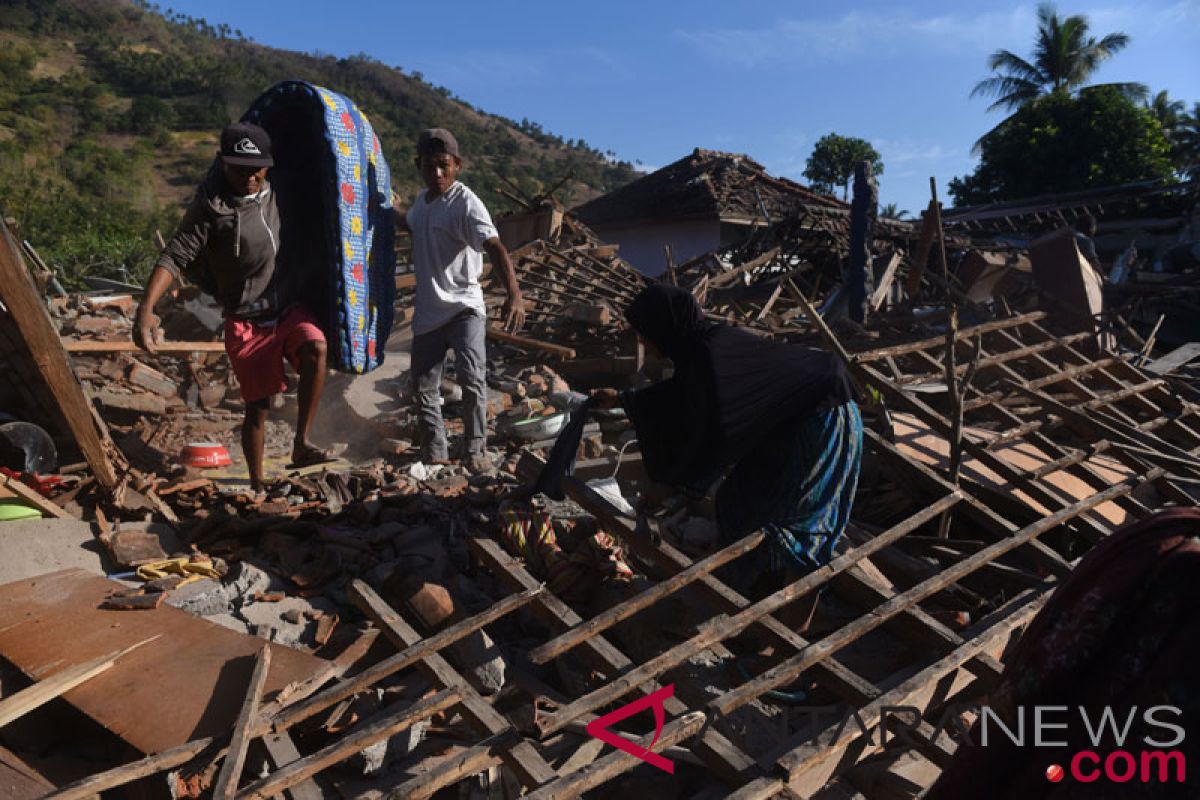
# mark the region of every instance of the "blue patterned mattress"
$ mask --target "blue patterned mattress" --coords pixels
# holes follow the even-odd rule
[[[389,169],[368,118],[347,97],[304,81],[285,81],[271,88],[254,101],[242,120],[260,125],[272,136],[275,162],[271,179],[284,190],[279,193],[284,228],[281,232],[281,263],[292,270],[298,296],[316,316],[328,336],[330,366],[346,373],[365,373],[381,365],[394,317],[394,236]]]

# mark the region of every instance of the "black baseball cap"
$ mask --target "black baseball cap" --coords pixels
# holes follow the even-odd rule
[[[419,135],[417,142],[417,156],[430,155],[443,152],[460,159],[458,144],[454,136],[448,130],[441,128],[431,128],[422,131]]]
[[[242,166],[269,167],[273,165],[271,140],[266,131],[254,124],[239,122],[227,126],[220,134],[220,153],[224,162],[233,165]]]

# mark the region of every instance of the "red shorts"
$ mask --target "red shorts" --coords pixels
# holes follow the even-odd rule
[[[298,350],[309,341],[326,342],[325,337],[312,314],[306,308],[296,305],[287,309],[276,323],[265,325],[250,321],[227,319],[225,323],[225,345],[231,364],[239,382],[242,399],[248,403],[265,399],[286,390],[287,384],[284,362],[285,357],[298,372]]]

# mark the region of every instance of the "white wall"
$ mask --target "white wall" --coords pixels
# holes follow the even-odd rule
[[[656,277],[666,270],[664,245],[671,244],[674,261],[678,264],[716,249],[720,244],[720,222],[713,220],[693,220],[656,224],[608,227],[594,226],[596,233],[606,242],[619,245],[619,255],[646,275]]]

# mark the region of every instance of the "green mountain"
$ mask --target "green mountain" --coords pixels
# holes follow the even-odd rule
[[[251,41],[234,29],[129,0],[5,0],[0,6],[0,207],[47,260],[64,270],[69,281],[89,273],[140,280],[155,257],[154,230],[167,236],[213,157],[219,128],[240,116],[258,94],[282,79],[304,79],[351,97],[370,118],[393,170],[396,191],[407,201],[421,188],[412,163],[416,132],[434,124],[454,130],[467,159],[463,176],[496,214],[516,205],[502,194],[513,184],[530,197],[564,182],[555,194],[568,207],[620,187],[638,176],[633,167],[578,140],[565,140],[526,120],[518,123],[472,107],[443,88],[362,55],[343,59],[276,49]]]

